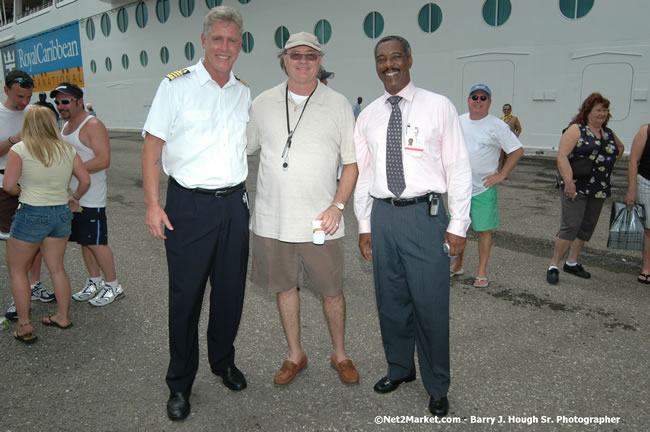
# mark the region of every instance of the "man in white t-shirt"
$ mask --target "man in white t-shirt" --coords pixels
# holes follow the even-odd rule
[[[472,197],[470,215],[473,230],[479,233],[479,266],[473,286],[483,288],[488,287],[487,265],[492,243],[492,232],[498,225],[498,202],[496,185],[505,180],[515,167],[524,152],[521,143],[506,123],[489,113],[491,102],[491,92],[487,85],[477,84],[470,89],[468,100],[469,112],[460,116],[461,125],[464,133],[472,170]],[[463,274],[462,263],[464,253],[460,253],[450,268],[451,276]],[[499,159],[501,149],[508,155],[503,167],[499,171]]]

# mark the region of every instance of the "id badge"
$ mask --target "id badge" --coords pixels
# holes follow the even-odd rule
[[[405,150],[414,151],[423,151],[424,149],[421,131],[419,127],[409,124],[408,123],[406,133]]]

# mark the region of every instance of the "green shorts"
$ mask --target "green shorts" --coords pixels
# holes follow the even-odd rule
[[[497,187],[494,186],[479,195],[473,196],[471,200],[470,215],[472,229],[477,232],[492,230],[498,227],[498,206]]]

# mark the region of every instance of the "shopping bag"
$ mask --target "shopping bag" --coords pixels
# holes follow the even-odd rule
[[[607,248],[631,250],[643,250],[645,210],[643,205],[637,204],[628,207],[624,202],[613,202],[610,217],[610,224]]]

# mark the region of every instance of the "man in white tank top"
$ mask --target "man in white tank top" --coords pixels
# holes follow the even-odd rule
[[[110,144],[107,130],[102,122],[84,111],[83,92],[78,86],[68,83],[61,83],[49,94],[54,100],[61,117],[66,122],[62,129],[62,137],[73,146],[84,163],[90,175],[91,185],[88,191],[80,199],[81,213],[76,213],[72,223],[72,233],[69,239],[82,245],[82,255],[88,271],[89,277],[84,288],[71,297],[77,301],[89,301],[91,305],[99,307],[108,305],[124,296],[124,291],[118,282],[112,251],[108,244],[108,231],[105,211],[107,190],[105,170],[110,166]],[[76,188],[76,177],[71,179],[71,189]],[[103,272],[104,278],[100,277]]]

